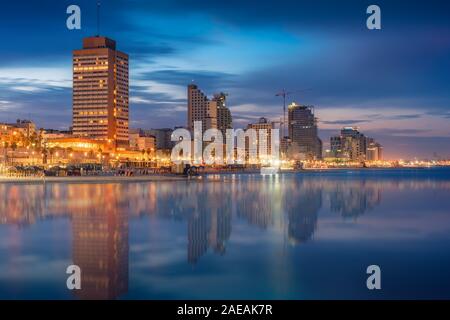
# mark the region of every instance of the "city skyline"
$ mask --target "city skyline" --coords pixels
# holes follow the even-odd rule
[[[286,2],[300,17],[295,20],[292,13],[274,10],[269,17],[262,5],[256,10],[257,14],[246,22],[243,14],[254,8],[242,3],[237,16],[229,14],[236,2],[223,9],[219,4],[200,4],[187,8],[182,5],[157,4],[149,8],[145,3],[133,3],[125,9],[116,2],[103,4],[101,15],[116,18],[102,20],[101,34],[113,38],[130,57],[130,128],[159,128],[179,126],[186,123],[186,85],[193,80],[209,96],[218,91],[228,92],[227,105],[232,112],[234,127],[243,127],[261,116],[277,121],[282,115],[282,103],[274,94],[284,87],[291,90],[312,88],[288,99],[302,104],[315,105],[319,122],[319,134],[326,150],[330,135],[334,135],[344,126],[357,126],[383,144],[386,158],[431,158],[436,154],[447,158],[450,143],[448,75],[445,71],[450,51],[449,24],[444,14],[422,12],[419,6],[411,4],[406,18],[399,2],[379,2],[385,17],[382,31],[374,34],[364,29],[364,5],[350,2],[341,8],[326,0],[327,6]],[[31,118],[39,127],[66,128],[71,125],[71,52],[81,44],[81,39],[95,34],[95,4],[79,0],[82,13],[82,30],[70,31],[65,28],[65,3],[56,4],[45,1],[28,5],[34,9],[23,13],[10,3],[6,4],[1,14],[2,19],[17,29],[13,40],[8,33],[0,48],[5,60],[0,66],[0,121],[14,122],[16,118]],[[10,19],[21,12],[21,21],[28,21],[24,26]],[[414,35],[413,40],[405,41],[405,31]],[[30,31],[26,27],[40,22],[40,27]],[[172,27],[168,14],[180,22]],[[33,40],[29,37],[22,38],[26,31],[33,33]],[[32,48],[42,52],[37,60]],[[337,17],[332,15],[337,9],[344,14]],[[415,21],[415,28],[406,22]],[[443,12],[448,4],[441,4]],[[308,11],[312,17],[304,17]]]

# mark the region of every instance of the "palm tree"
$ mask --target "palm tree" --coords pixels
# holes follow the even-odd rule
[[[49,150],[50,158],[50,162],[52,165],[53,161],[53,155],[55,151],[55,150],[54,148],[50,148]]]
[[[103,151],[102,148],[99,148],[98,151],[99,155],[98,153],[99,163],[103,162],[102,161],[102,155]]]
[[[7,163],[7,159],[8,155],[7,152],[9,145],[9,143],[5,141],[4,144],[4,156],[5,166]]]
[[[42,163],[43,165],[47,164],[47,160],[48,150],[46,146],[45,145],[42,149],[43,162]]]
[[[12,164],[14,164],[14,160],[15,152],[17,148],[17,144],[18,143],[14,142],[11,144],[11,148],[13,152],[12,155],[11,159],[12,157]]]

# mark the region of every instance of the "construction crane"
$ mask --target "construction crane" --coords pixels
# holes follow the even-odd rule
[[[297,93],[307,91],[311,89],[309,88],[307,89],[305,89],[293,91],[286,91],[286,89],[281,89],[283,90],[275,95],[275,96],[284,98],[283,99],[283,113],[282,132],[282,136],[285,137],[286,119],[286,98],[291,95]]]

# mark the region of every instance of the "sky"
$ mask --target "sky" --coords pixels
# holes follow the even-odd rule
[[[103,0],[100,15],[100,34],[116,40],[118,49],[130,55],[130,127],[159,128],[186,125],[187,109],[186,86],[193,81],[210,97],[214,92],[226,91],[235,127],[243,127],[263,116],[276,121],[282,117],[282,100],[274,95],[281,90],[298,91],[287,100],[314,106],[325,148],[329,147],[329,136],[337,134],[342,126],[358,126],[363,133],[377,139],[384,147],[386,158],[435,158],[450,157],[450,2],[433,0],[407,2],[399,0],[380,1],[286,0],[255,1],[251,0],[206,1],[156,0]],[[33,119],[39,127],[62,129],[71,126],[72,90],[71,51],[82,47],[82,38],[97,34],[96,0],[33,0],[29,1],[2,1],[0,9],[0,122],[11,122],[18,118]],[[66,26],[66,9],[71,3],[81,7],[81,30],[68,30]],[[377,4],[381,9],[382,30],[367,30],[367,6]]]

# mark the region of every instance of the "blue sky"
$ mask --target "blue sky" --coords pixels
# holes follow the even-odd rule
[[[322,137],[325,142],[344,125],[357,125],[364,132],[380,140],[388,157],[413,157],[450,156],[450,3],[446,1],[344,1],[269,1],[231,0],[227,1],[135,0],[103,0],[102,4],[100,33],[116,40],[119,49],[130,55],[130,103],[131,127],[171,127],[186,124],[186,85],[194,81],[209,95],[219,91],[227,91],[235,125],[239,128],[263,115],[277,121],[281,116],[281,100],[274,95],[283,88],[294,91],[308,89],[290,98],[298,103],[315,105]],[[67,128],[71,123],[71,51],[81,47],[82,38],[96,34],[96,0],[45,1],[3,1],[0,11],[0,57],[0,121],[13,121],[17,118],[32,118],[40,127]],[[371,4],[379,4],[382,14],[382,30],[370,31],[366,28],[366,7]],[[82,30],[69,31],[66,27],[66,7],[71,4],[80,5],[82,14]]]

